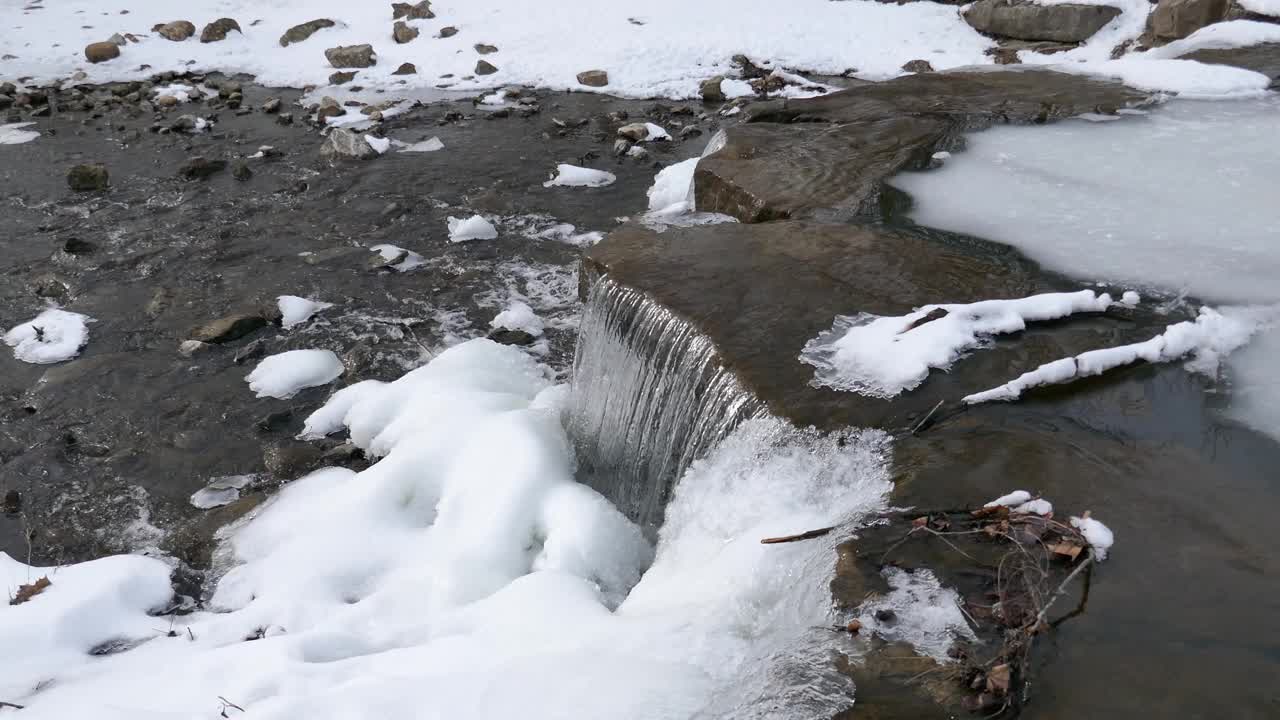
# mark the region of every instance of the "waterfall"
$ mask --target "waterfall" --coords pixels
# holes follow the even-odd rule
[[[721,364],[714,344],[689,322],[655,302],[643,292],[620,285],[606,275],[594,278],[582,320],[574,363],[570,429],[578,447],[580,479],[600,491],[641,526],[651,530],[661,524],[663,511],[673,485],[693,461],[703,456],[743,420],[767,414],[762,403],[742,386],[736,377]]]

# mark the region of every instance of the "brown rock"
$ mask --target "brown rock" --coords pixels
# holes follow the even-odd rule
[[[183,20],[154,25],[152,31],[158,34],[165,39],[176,42],[184,41],[194,35],[196,28],[190,21]]]
[[[220,41],[225,39],[231,30],[242,33],[241,28],[236,20],[229,18],[221,18],[206,25],[201,32],[200,42],[205,43]]]
[[[359,45],[334,47],[326,50],[325,55],[332,66],[336,68],[365,68],[376,65],[376,57],[371,44],[363,44]]]
[[[420,32],[418,28],[409,25],[403,21],[396,21],[393,27],[393,38],[397,44],[404,44],[410,42],[418,37]]]
[[[327,19],[316,19],[295,26],[286,31],[279,40],[279,44],[283,47],[287,47],[290,43],[296,43],[304,41],[317,31],[326,28],[335,26],[336,24],[333,20]]]
[[[1080,42],[1087,39],[1120,14],[1120,8],[1107,5],[1058,4],[1052,5],[1035,4],[1021,0],[977,0],[964,13],[965,21],[980,32],[995,36],[1026,40],[1049,40],[1061,42]]]
[[[430,0],[421,0],[420,2],[411,4],[398,2],[392,3],[393,15],[393,19],[430,19],[436,17],[430,7]]]
[[[109,41],[92,43],[86,46],[84,52],[88,61],[92,63],[97,63],[104,62],[120,56],[120,49],[118,45]]]
[[[902,67],[903,71],[915,73],[925,73],[932,72],[935,70],[928,61],[921,59],[917,59],[907,62]]]
[[[332,85],[341,85],[351,81],[356,75],[356,73],[351,71],[340,71],[332,73],[329,77],[329,83]]]
[[[408,75],[417,74],[416,66],[412,63],[407,62],[401,64],[396,70],[392,72],[392,75]]]
[[[482,55],[486,55],[496,53],[499,49],[495,46],[481,43],[473,45],[476,52]]]
[[[268,321],[259,314],[249,314],[245,313],[227,316],[213,321],[205,325],[194,328],[191,333],[191,339],[207,343],[220,344],[233,341],[267,325]]]
[[[577,74],[577,82],[585,86],[594,87],[603,87],[608,85],[609,79],[607,72],[603,70],[589,70]]]
[[[718,75],[704,81],[700,85],[700,93],[704,102],[723,102],[726,98],[722,89],[723,76]]]
[[[475,67],[474,73],[477,75],[484,76],[493,74],[498,72],[498,68],[485,60],[479,60]]]
[[[1183,38],[1206,26],[1226,19],[1230,5],[1229,0],[1161,0],[1149,17],[1149,25],[1152,36],[1157,44],[1163,44],[1169,41]]]
[[[447,26],[440,29],[437,37],[442,39],[452,37],[458,33],[458,29],[453,26]]]

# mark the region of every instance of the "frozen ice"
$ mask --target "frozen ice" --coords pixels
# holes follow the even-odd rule
[[[13,348],[15,358],[24,362],[36,364],[47,364],[61,362],[74,358],[88,342],[89,336],[87,323],[93,321],[88,316],[50,307],[31,320],[11,328],[3,337],[5,343]]]
[[[342,375],[344,367],[337,355],[330,350],[306,349],[288,351],[264,358],[246,378],[251,390],[259,397],[270,397],[287,400],[302,389],[328,384]]]
[[[603,187],[613,184],[616,180],[616,176],[608,172],[575,166],[568,164],[558,164],[556,176],[544,183],[544,187]]]
[[[482,216],[474,215],[465,219],[457,218],[450,216],[447,220],[450,241],[455,243],[468,241],[493,239],[498,236],[497,230],[492,223]]]
[[[490,325],[494,328],[501,328],[524,331],[535,337],[542,335],[544,328],[544,323],[527,303],[514,301],[491,321]]]
[[[282,316],[281,325],[283,329],[289,329],[306,322],[318,312],[333,307],[332,303],[312,300],[296,296],[286,295],[278,297],[278,306]]]
[[[372,251],[378,253],[383,260],[389,263],[395,261],[391,268],[399,272],[406,272],[426,264],[425,258],[419,253],[394,245],[385,243],[368,247]]]
[[[25,129],[36,124],[35,122],[19,122],[17,123],[0,124],[0,145],[12,145],[21,144],[33,141],[40,136],[40,132],[35,130]]]

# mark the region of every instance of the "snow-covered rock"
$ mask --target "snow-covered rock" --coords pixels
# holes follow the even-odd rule
[[[88,316],[51,307],[31,320],[13,327],[3,337],[5,343],[13,348],[15,358],[24,362],[39,364],[57,363],[76,357],[89,340],[87,323],[93,321]]]
[[[498,234],[494,225],[481,215],[474,215],[468,218],[457,218],[450,216],[447,220],[450,241],[455,243],[476,240],[485,240],[497,238]]]

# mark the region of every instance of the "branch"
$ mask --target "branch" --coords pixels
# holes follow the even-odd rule
[[[794,542],[816,538],[829,534],[837,526],[832,526],[823,528],[812,530],[797,534],[785,536],[766,538],[760,540],[761,544],[774,544]]]

